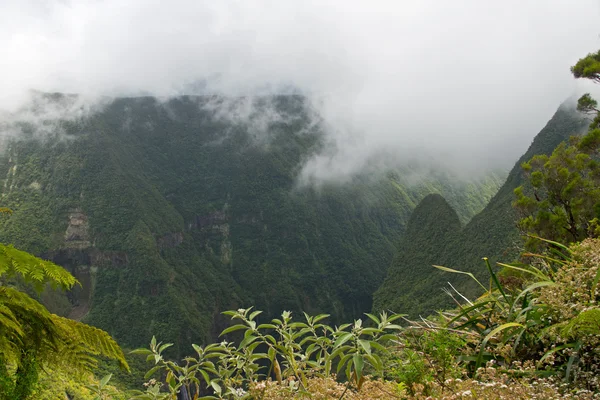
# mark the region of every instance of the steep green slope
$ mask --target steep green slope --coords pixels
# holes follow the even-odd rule
[[[427,309],[435,308],[441,287],[435,285],[440,277],[441,271],[419,268],[424,265],[440,264],[439,255],[449,252],[448,247],[453,245],[462,228],[457,214],[441,195],[433,194],[425,197],[414,210],[408,222],[405,234],[400,243],[397,254],[383,284],[374,295],[374,309],[410,310]]]
[[[216,97],[183,97],[161,102],[153,98],[115,99],[98,113],[72,121],[53,122],[50,136],[38,141],[37,125],[22,124],[22,139],[10,143],[0,162],[0,174],[4,176],[2,204],[13,209],[15,214],[1,225],[0,240],[45,256],[72,270],[84,286],[68,296],[73,306],[68,315],[102,327],[127,346],[145,344],[153,334],[184,348],[191,342],[203,342],[216,336],[223,324],[219,311],[253,305],[272,316],[284,310],[332,313],[335,319],[349,319],[371,308],[372,295],[383,279],[412,208],[429,192],[441,193],[457,206],[465,220],[498,189],[498,177],[453,186],[447,175],[431,176],[418,183],[410,182],[411,171],[396,171],[381,179],[363,176],[346,185],[325,185],[318,190],[296,187],[296,177],[305,159],[322,147],[322,132],[301,96],[282,96],[256,99],[245,118],[235,118],[237,99],[229,103]]]
[[[506,181],[484,209],[478,214],[460,231],[455,229],[455,222],[448,222],[448,210],[443,207],[434,207],[430,204],[419,205],[416,210],[426,207],[430,208],[432,213],[439,216],[441,224],[415,224],[412,239],[410,234],[400,243],[400,247],[409,245],[409,251],[400,255],[393,261],[383,284],[374,296],[374,310],[390,309],[396,312],[409,313],[412,317],[421,314],[426,315],[436,310],[451,306],[451,298],[443,292],[442,288],[448,287],[447,282],[451,283],[460,291],[468,295],[475,295],[477,289],[471,280],[463,275],[443,273],[433,268],[432,264],[441,265],[473,273],[481,279],[486,279],[487,274],[481,257],[489,257],[493,263],[497,260],[509,261],[518,255],[521,243],[516,226],[517,215],[511,205],[514,200],[514,189],[525,182],[520,164],[537,154],[549,154],[560,143],[573,134],[583,133],[589,122],[568,105],[562,105],[535,138],[527,151],[519,160],[510,172]],[[441,239],[440,232],[446,232]]]

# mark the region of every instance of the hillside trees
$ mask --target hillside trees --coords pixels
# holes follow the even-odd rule
[[[529,176],[531,187],[519,186],[515,191],[517,198],[514,205],[521,212],[522,218],[518,223],[521,231],[565,243],[572,243],[600,234],[598,219],[600,215],[600,167],[597,156],[600,149],[600,112],[597,101],[587,92],[578,101],[577,110],[594,116],[587,133],[582,137],[572,137],[568,143],[563,143],[556,148],[551,155],[536,155],[529,161],[522,164],[525,173]],[[589,79],[596,83],[600,83],[600,52],[587,55],[570,68],[575,78]],[[531,239],[525,244],[530,248],[536,247],[541,242]]]
[[[31,285],[39,292],[48,284],[56,288],[69,289],[78,283],[72,275],[61,267],[10,246],[0,244],[0,399],[28,399],[34,392],[39,373],[44,366],[56,367],[74,374],[91,370],[96,364],[96,356],[103,356],[117,360],[123,369],[128,369],[128,365],[120,348],[108,333],[88,325],[52,314],[41,304],[15,286]]]

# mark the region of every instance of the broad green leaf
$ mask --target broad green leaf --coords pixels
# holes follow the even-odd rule
[[[380,329],[376,328],[365,328],[361,330],[362,335],[363,334],[371,334],[380,333],[384,332]]]
[[[220,385],[214,381],[211,381],[210,384],[214,391],[219,395],[221,395],[222,391],[222,389]]]
[[[340,360],[337,367],[337,373],[339,373],[339,372],[353,356],[353,354],[345,354]]]
[[[143,348],[137,348],[139,349],[135,349],[129,352],[131,354],[151,355],[153,354],[151,350]]]
[[[356,353],[353,355],[353,359],[354,369],[356,373],[357,383],[358,385],[358,383],[362,377],[363,370],[364,364],[364,360],[363,358],[360,354]]]
[[[516,327],[524,327],[521,323],[510,322],[501,325],[492,330],[489,334],[485,337],[480,346],[480,351],[477,364],[477,367],[481,366],[483,353],[488,341],[498,333],[506,329]]]
[[[107,374],[100,380],[99,385],[101,388],[107,385],[107,384],[110,380],[112,376],[112,374]]]
[[[379,325],[381,322],[379,318],[374,315],[369,313],[365,313],[366,316],[372,320],[375,324]]]
[[[252,312],[248,318],[250,320],[254,320],[255,317],[262,313],[262,311],[257,311],[259,310]]]
[[[161,353],[168,348],[174,345],[172,344],[174,343],[166,343],[162,345],[159,348],[158,352]]]
[[[144,379],[147,379],[151,377],[155,372],[159,371],[162,367],[161,365],[156,365],[147,372],[146,373],[144,376]]]
[[[246,337],[240,342],[239,347],[241,349],[249,345],[259,338],[256,336],[250,335]]]
[[[333,347],[335,348],[339,347],[345,343],[353,337],[352,333],[348,332],[345,333],[339,336],[335,342]]]
[[[278,327],[272,324],[259,324],[257,328],[258,330],[263,329],[275,329]]]
[[[228,333],[232,333],[231,332],[243,329],[247,329],[247,326],[242,324],[238,324],[229,327],[222,331],[220,335],[218,336],[222,336]]]
[[[315,324],[320,321],[324,319],[329,317],[331,315],[327,314],[320,314],[316,316],[315,316],[312,321],[314,325]]]
[[[363,348],[366,353],[370,355],[371,353],[371,345],[369,341],[360,339],[358,341],[359,345]]]

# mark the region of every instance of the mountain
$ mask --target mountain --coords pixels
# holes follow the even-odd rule
[[[515,188],[526,183],[520,165],[537,154],[550,154],[558,144],[573,135],[585,132],[589,122],[568,103],[564,103],[535,138],[528,149],[511,170],[506,181],[484,209],[472,218],[463,229],[456,229],[456,215],[442,199],[426,197],[416,208],[409,221],[406,235],[399,243],[400,250],[391,265],[383,284],[374,295],[374,311],[389,309],[395,312],[407,313],[412,317],[429,314],[436,310],[452,306],[451,299],[444,291],[449,282],[463,294],[475,297],[478,289],[470,278],[437,270],[431,264],[440,265],[475,274],[483,283],[489,279],[482,257],[488,257],[492,263],[502,260],[507,263],[519,255],[521,243],[516,227],[517,215],[512,206]],[[441,223],[435,224],[437,218]]]
[[[429,266],[440,263],[439,255],[449,252],[449,246],[453,245],[462,228],[458,215],[440,194],[432,194],[425,197],[418,205],[412,213],[407,225],[405,234],[400,241],[397,254],[383,284],[374,295],[374,308],[378,310],[388,309],[399,310],[408,310],[436,308],[438,299],[439,286],[435,286],[442,272],[430,269],[423,271],[418,268],[407,270],[404,266]]]
[[[372,307],[372,293],[379,287],[393,258],[411,212],[421,199],[433,192],[444,196],[465,222],[484,205],[500,186],[503,177],[493,174],[476,181],[462,182],[443,172],[428,174],[404,168],[375,177],[364,173],[345,185],[325,184],[318,187],[299,187],[296,177],[305,161],[324,148],[326,140],[318,117],[300,95],[228,99],[212,96],[159,99],[147,97],[110,99],[94,110],[80,109],[75,97],[56,94],[46,97],[21,120],[17,117],[3,124],[5,132],[19,131],[18,137],[5,140],[0,165],[2,204],[15,212],[0,224],[0,240],[49,259],[69,269],[83,284],[65,297],[49,291],[42,298],[52,309],[107,330],[125,346],[145,345],[153,334],[185,350],[190,342],[201,343],[216,338],[225,323],[219,312],[253,305],[269,318],[285,310],[331,313],[335,321],[357,317]],[[43,113],[50,103],[54,108],[52,113]]]

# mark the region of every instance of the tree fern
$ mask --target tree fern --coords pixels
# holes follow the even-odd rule
[[[59,287],[65,289],[70,289],[78,282],[67,270],[49,261],[43,260],[28,253],[17,249],[10,245],[0,244],[0,277],[11,278],[15,276],[19,276],[27,282],[33,284],[37,289],[41,290],[44,284],[49,283],[54,287]]]
[[[86,354],[89,356],[104,356],[118,361],[120,365],[123,369],[130,370],[121,349],[114,339],[106,332],[98,328],[76,321],[65,318],[52,314],[51,316],[54,323],[59,329],[61,333],[61,345],[79,354]],[[76,362],[76,360],[71,360],[67,362]],[[92,365],[95,366],[95,360]]]
[[[8,279],[19,279],[31,284],[40,291],[47,284],[65,289],[71,288],[78,282],[69,272],[54,263],[43,260],[9,245],[0,244],[0,279],[0,301],[0,361],[3,366],[0,370],[0,399],[24,399],[31,395],[37,376],[38,370],[44,365],[56,366],[74,373],[90,371],[96,366],[96,356],[103,356],[117,360],[123,369],[130,370],[121,349],[108,333],[100,329],[50,313],[44,306],[25,293],[5,284]]]

